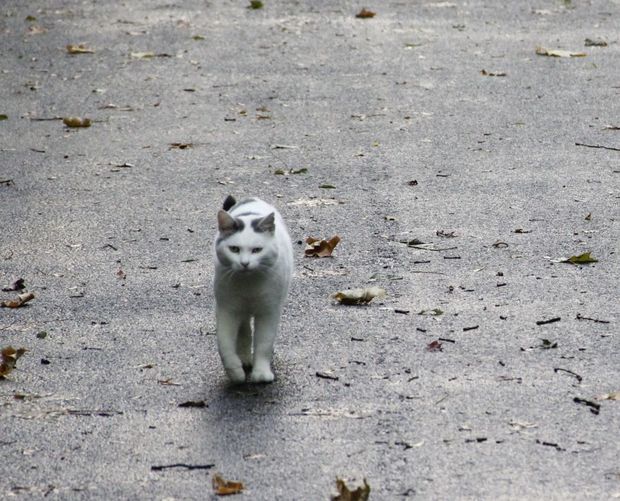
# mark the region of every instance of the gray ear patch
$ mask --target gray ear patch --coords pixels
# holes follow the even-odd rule
[[[231,235],[244,229],[244,224],[242,220],[233,217],[224,210],[220,210],[217,215],[218,219],[218,229],[222,236],[227,237]]]
[[[251,225],[255,232],[260,233],[274,233],[275,229],[275,213],[271,213],[263,218],[259,218],[252,220]]]

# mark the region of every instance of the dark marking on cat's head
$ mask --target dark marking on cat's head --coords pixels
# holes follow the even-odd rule
[[[251,216],[256,216],[261,215],[257,212],[249,211],[239,214],[235,214],[235,217],[240,218],[240,217]]]
[[[223,210],[219,210],[217,215],[218,219],[218,229],[222,237],[227,237],[235,233],[243,230],[245,225],[243,221],[239,219],[233,217],[227,212]]]
[[[275,229],[275,215],[273,212],[263,218],[259,218],[252,220],[251,225],[255,232],[260,233],[266,233],[264,232],[274,233]]]
[[[236,200],[232,195],[228,195],[224,201],[223,204],[223,209],[224,211],[228,211],[236,204]]]

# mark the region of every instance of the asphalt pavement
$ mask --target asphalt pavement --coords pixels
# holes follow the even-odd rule
[[[617,0],[539,0],[530,2],[389,0],[381,2],[265,0],[253,8],[244,0],[157,2],[33,1],[4,0],[0,8],[0,282],[2,302],[32,291],[34,297],[18,308],[0,307],[0,348],[25,348],[22,357],[5,350],[0,382],[0,498],[216,500],[216,478],[240,482],[234,500],[326,500],[336,493],[337,477],[353,489],[367,481],[372,499],[606,500],[620,498],[619,239],[620,197],[620,5]],[[276,348],[274,384],[230,386],[220,363],[215,340],[212,247],[218,209],[227,195],[260,197],[276,205],[287,221],[295,247],[296,269]],[[339,305],[332,294],[349,288],[381,287],[387,294],[361,306]],[[341,237],[331,257],[304,257],[306,237],[327,238]]]

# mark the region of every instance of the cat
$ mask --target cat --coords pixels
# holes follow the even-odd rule
[[[284,220],[275,208],[258,198],[250,198],[237,202],[230,194],[217,214],[218,230],[214,246],[215,256],[214,290],[216,301],[216,331],[219,353],[229,379],[236,384],[246,382],[246,370],[251,383],[271,383],[274,379],[271,364],[282,308],[287,296],[293,271],[293,248]]]

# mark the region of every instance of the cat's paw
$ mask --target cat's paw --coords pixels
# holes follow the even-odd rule
[[[270,383],[274,381],[274,374],[269,367],[261,369],[255,368],[251,373],[249,377],[250,382],[255,383]]]
[[[246,375],[244,369],[241,367],[234,368],[226,368],[226,372],[228,376],[232,383],[236,384],[240,384],[244,383],[246,379]]]

